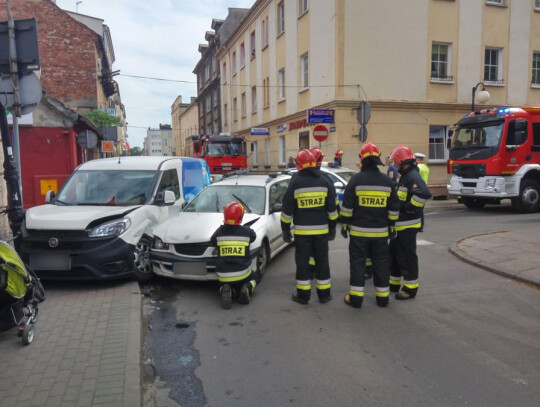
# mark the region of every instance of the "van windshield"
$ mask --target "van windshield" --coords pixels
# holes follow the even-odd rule
[[[144,204],[151,195],[151,190],[156,173],[155,171],[122,171],[118,170],[100,171],[89,171],[79,170],[73,174],[62,188],[53,203],[58,203],[66,205],[101,205],[124,206]]]

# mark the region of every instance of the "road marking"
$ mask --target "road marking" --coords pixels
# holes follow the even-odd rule
[[[417,245],[423,246],[424,245],[431,245],[434,243],[426,240],[421,239],[417,239]]]

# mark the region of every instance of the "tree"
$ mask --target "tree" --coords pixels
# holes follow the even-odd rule
[[[99,130],[101,132],[103,132],[104,127],[111,126],[116,126],[114,127],[120,126],[120,118],[116,116],[109,115],[108,113],[95,109],[85,115]]]
[[[142,149],[140,147],[136,146],[129,149],[129,155],[132,156],[138,156],[142,155]]]

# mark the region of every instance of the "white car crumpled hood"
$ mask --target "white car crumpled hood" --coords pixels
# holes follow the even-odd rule
[[[164,242],[170,244],[208,242],[213,234],[219,226],[223,225],[223,213],[181,212],[178,217],[172,218],[166,221],[153,229],[153,234],[158,237]],[[247,213],[244,216],[242,224],[245,224],[253,220],[261,217],[261,215]]]
[[[25,214],[26,226],[27,229],[50,229],[73,230],[84,230],[93,220],[109,217],[119,216],[130,211],[139,206],[90,206],[86,205],[74,206],[60,206],[48,204],[28,209]]]

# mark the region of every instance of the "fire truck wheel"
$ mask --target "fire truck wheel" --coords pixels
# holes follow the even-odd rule
[[[462,195],[461,199],[462,203],[468,208],[473,209],[480,209],[484,207],[486,203],[486,201],[482,199],[473,197],[463,197]]]
[[[538,211],[540,208],[540,190],[539,183],[535,180],[529,179],[525,179],[521,181],[520,189],[520,193],[518,197],[512,199],[512,205],[516,211],[523,213],[530,213]]]

